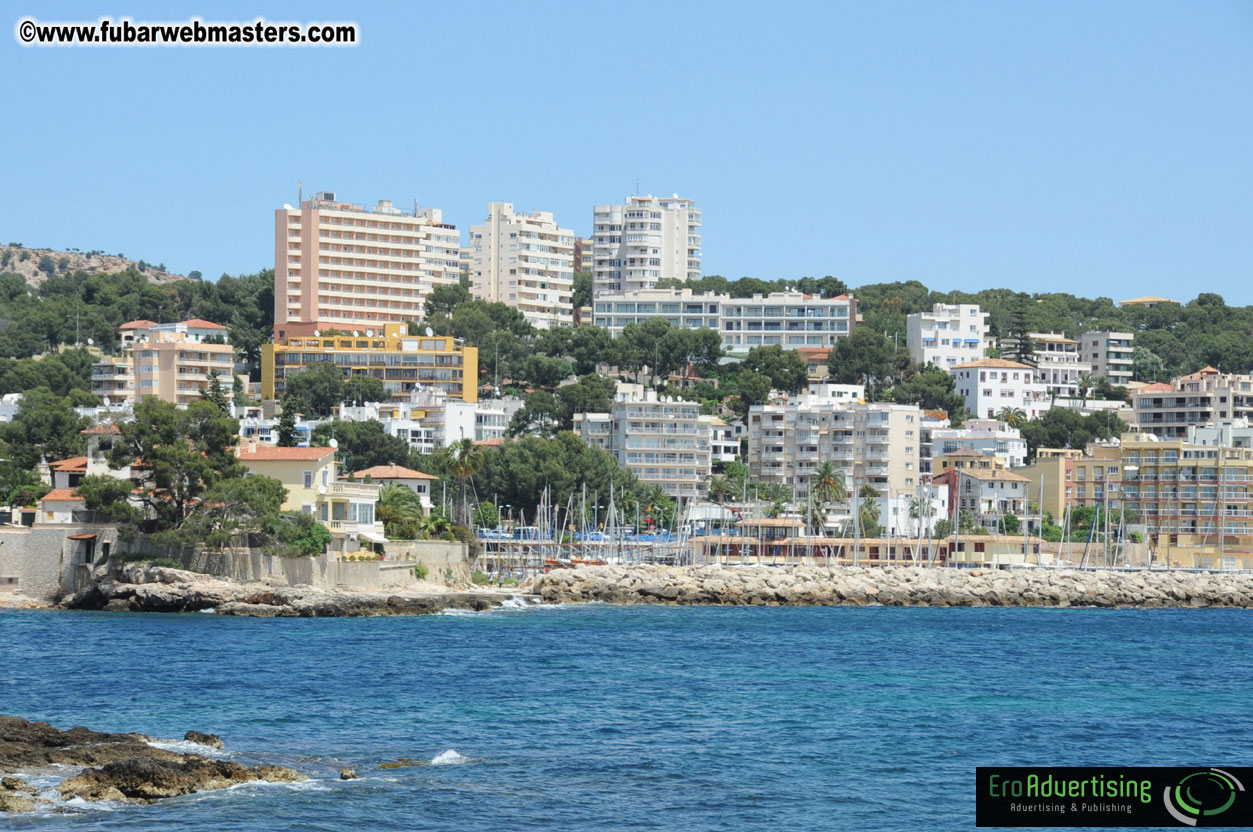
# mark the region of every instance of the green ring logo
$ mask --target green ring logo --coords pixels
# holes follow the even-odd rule
[[[1163,798],[1167,811],[1182,824],[1190,826],[1211,826],[1206,820],[1222,814],[1232,807],[1236,799],[1236,793],[1245,791],[1241,782],[1227,771],[1211,768],[1187,775],[1177,785],[1164,787]]]

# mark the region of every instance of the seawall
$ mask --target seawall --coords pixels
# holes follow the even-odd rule
[[[520,589],[553,603],[587,602],[781,606],[786,605],[845,605],[944,606],[1253,607],[1253,572],[1185,572],[1174,570],[1130,571],[1023,568],[1008,570],[789,566],[774,568],[740,568],[721,566],[676,567],[640,564],[624,566],[596,566],[557,570],[530,578]]]

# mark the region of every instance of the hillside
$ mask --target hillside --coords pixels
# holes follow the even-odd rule
[[[0,273],[12,272],[21,276],[29,286],[37,288],[51,275],[75,272],[85,272],[91,274],[112,274],[134,268],[144,273],[152,284],[164,284],[185,279],[185,276],[170,273],[155,265],[97,251],[83,252],[77,250],[59,251],[50,249],[26,248],[20,245],[9,244],[0,246]]]

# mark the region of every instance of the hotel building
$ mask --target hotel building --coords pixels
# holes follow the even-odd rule
[[[322,327],[378,327],[387,322],[403,322],[423,317],[425,296],[437,286],[457,284],[460,274],[460,234],[454,226],[443,224],[441,210],[429,208],[406,213],[384,199],[371,209],[337,200],[334,193],[322,192],[296,209],[286,206],[275,213],[275,328],[292,321],[313,322]]]
[[[699,279],[701,275],[701,214],[692,200],[676,196],[670,197],[630,196],[624,205],[601,205],[594,208],[593,262],[594,294],[622,293],[654,287],[660,278]]]
[[[424,388],[444,391],[449,397],[468,402],[478,401],[478,351],[476,347],[464,346],[450,336],[411,336],[407,324],[389,323],[378,329],[321,332],[310,323],[276,325],[275,343],[262,345],[262,398],[268,402],[282,396],[288,378],[319,362],[333,362],[346,376],[367,375],[380,379],[392,397],[405,398]]]
[[[469,233],[473,259],[471,271],[471,292],[475,297],[491,302],[501,302],[520,311],[529,323],[541,329],[573,325],[572,299],[574,264],[574,235],[572,230],[559,227],[549,212],[517,213],[511,203],[495,202],[489,204],[488,216],[484,224],[471,227]]]
[[[1194,373],[1176,378],[1169,383],[1150,384],[1135,390],[1133,394],[1134,421],[1139,430],[1152,433],[1162,438],[1169,439],[1186,437],[1189,427],[1221,422],[1225,420],[1253,418],[1253,375],[1227,374],[1208,366]]]

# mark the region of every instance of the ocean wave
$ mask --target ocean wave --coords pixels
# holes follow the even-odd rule
[[[431,766],[450,765],[458,765],[468,763],[471,759],[460,754],[455,750],[449,749],[435,756],[430,762]]]

